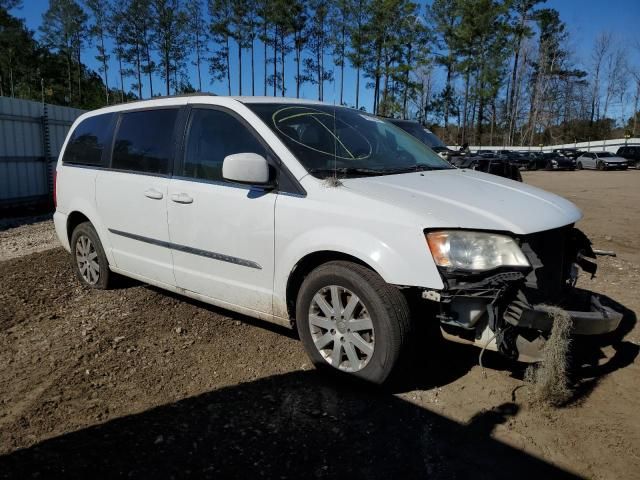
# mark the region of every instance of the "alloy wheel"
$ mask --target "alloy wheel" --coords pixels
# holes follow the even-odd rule
[[[98,255],[94,245],[89,237],[85,235],[80,235],[76,241],[75,252],[77,266],[82,277],[89,285],[94,285],[98,282],[100,275],[100,267],[98,263]]]
[[[368,363],[373,355],[375,340],[372,320],[365,305],[357,295],[346,288],[335,285],[330,285],[319,290],[312,299],[309,311],[308,323],[312,339],[317,350],[327,362],[334,367],[347,372],[355,372],[363,369]]]

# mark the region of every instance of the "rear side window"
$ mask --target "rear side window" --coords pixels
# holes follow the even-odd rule
[[[173,156],[174,147],[173,136],[178,109],[157,109],[123,113],[115,138],[112,160],[112,168],[150,174],[168,174]]]
[[[114,114],[104,114],[90,117],[82,121],[73,132],[65,150],[63,157],[63,163],[98,166],[102,164],[102,154],[106,143],[110,136],[110,127]]]
[[[256,153],[266,157],[266,150],[250,130],[231,114],[213,109],[194,108],[191,114],[189,132],[181,175],[186,177],[218,181],[223,180],[222,173],[222,165],[225,157],[232,154],[241,153]]]

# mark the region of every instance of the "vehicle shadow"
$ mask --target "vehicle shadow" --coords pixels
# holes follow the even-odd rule
[[[603,304],[623,313],[623,318],[619,327],[615,331],[605,335],[591,337],[587,336],[575,338],[571,349],[570,370],[574,393],[568,404],[578,403],[589,395],[606,375],[630,365],[634,362],[640,351],[640,346],[625,340],[626,335],[632,331],[637,322],[636,313],[607,296],[599,295]],[[610,347],[616,352],[609,358],[605,355],[603,348]]]
[[[317,372],[309,371],[279,375],[218,390],[65,434],[0,457],[0,478],[225,478],[352,478],[356,479],[427,478],[579,478],[543,460],[491,438],[494,428],[519,412],[516,404],[506,403],[488,412],[478,413],[468,424],[461,424],[377,389],[366,387],[352,381],[329,379]]]

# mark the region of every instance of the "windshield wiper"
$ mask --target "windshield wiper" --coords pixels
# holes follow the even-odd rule
[[[354,176],[369,176],[384,175],[386,171],[382,170],[365,168],[347,167],[341,167],[339,168],[320,168],[310,169],[308,173],[315,174],[319,174],[327,176],[337,175]]]
[[[339,175],[346,176],[378,176],[408,173],[423,171],[439,170],[444,168],[428,166],[429,165],[412,165],[414,166],[409,166],[393,168],[383,168],[379,169],[356,167],[340,167],[335,169],[327,168],[322,168],[310,169],[308,173],[315,174],[319,174],[325,176]]]

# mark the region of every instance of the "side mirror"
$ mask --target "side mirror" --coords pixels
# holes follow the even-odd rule
[[[225,157],[223,161],[222,172],[223,178],[232,182],[254,185],[268,185],[271,183],[269,179],[269,166],[267,160],[261,155],[254,153],[237,153]]]

